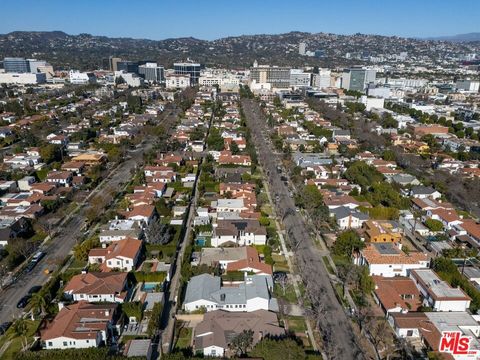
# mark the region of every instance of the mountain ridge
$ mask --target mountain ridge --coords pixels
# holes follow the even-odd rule
[[[0,35],[0,59],[9,56],[35,57],[47,60],[58,69],[77,68],[81,70],[105,67],[101,60],[113,56],[131,60],[153,59],[166,66],[170,66],[173,62],[190,58],[210,66],[219,66],[242,67],[249,66],[256,60],[260,63],[270,63],[274,65],[303,66],[347,66],[354,63],[362,65],[362,58],[366,61],[371,57],[407,52],[410,56],[419,58],[429,56],[433,59],[450,54],[475,52],[480,45],[475,43],[457,43],[393,36],[357,34],[349,35],[340,35],[329,33],[312,33],[295,31],[281,34],[262,34],[233,36],[210,40],[204,40],[193,37],[172,38],[160,40],[125,38],[114,38],[83,33],[74,36],[61,31],[17,31]],[[298,55],[298,46],[299,42],[305,42],[309,51],[321,50],[322,56],[317,58]],[[355,61],[347,59],[346,53],[355,54]]]

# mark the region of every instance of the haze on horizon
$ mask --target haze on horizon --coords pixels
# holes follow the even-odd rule
[[[112,37],[126,37],[159,40],[168,38],[191,37],[208,40],[231,36],[262,34],[276,34],[297,31],[317,33],[322,32],[341,34],[352,34],[357,33],[407,37],[434,37],[475,32],[480,30],[471,25],[479,23],[476,18],[480,12],[480,2],[465,0],[454,1],[442,0],[405,0],[401,2],[385,2],[381,4],[377,0],[327,2],[311,0],[299,0],[295,3],[283,0],[265,0],[261,1],[247,0],[236,3],[224,0],[200,0],[166,1],[140,0],[135,2],[123,0],[94,0],[72,1],[52,0],[45,2],[34,0],[6,0],[2,6],[2,20],[0,24],[0,33],[8,33],[14,31],[48,31],[59,30],[71,34],[87,33]]]

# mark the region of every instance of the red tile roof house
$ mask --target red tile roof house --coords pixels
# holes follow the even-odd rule
[[[67,186],[67,187],[71,185],[73,178],[73,173],[69,171],[52,171],[50,172],[49,172],[45,180],[45,181],[49,183],[53,183],[62,186]]]
[[[151,205],[140,205],[135,207],[131,210],[124,213],[125,218],[128,219],[135,220],[141,222],[146,226],[148,226],[153,219],[155,218],[156,214],[155,207]]]
[[[142,240],[128,238],[111,243],[107,248],[95,248],[90,250],[88,257],[89,264],[101,264],[102,271],[107,272],[115,269],[119,269],[123,271],[130,271],[134,270],[141,254],[142,246]]]
[[[256,185],[252,183],[244,183],[240,184],[230,183],[220,183],[219,188],[219,194],[223,196],[230,192],[233,196],[237,194],[237,192],[246,192],[255,193],[255,191]]]
[[[167,166],[170,164],[175,164],[179,166],[182,164],[183,160],[182,156],[171,154],[160,154],[159,158],[158,158],[154,161],[159,165],[163,166]]]
[[[249,273],[253,272],[253,273],[261,275],[272,275],[272,268],[270,265],[260,262],[260,258],[256,249],[251,247],[246,247],[246,252],[247,258],[227,263],[226,270],[227,274],[230,271],[239,271]]]
[[[384,312],[388,315],[391,313],[406,313],[409,311],[416,311],[422,304],[420,293],[412,279],[404,277],[397,277],[389,278],[378,276],[372,276],[375,283],[374,297],[376,302],[381,306]]]
[[[48,322],[43,329],[40,330],[40,338],[45,349],[61,349],[98,347],[104,343],[113,336],[113,332],[117,315],[117,304],[90,304],[86,302],[80,302],[65,306],[59,304],[60,310],[53,320]]]
[[[222,151],[218,159],[218,163],[221,165],[228,165],[230,164],[244,166],[251,166],[251,160],[250,156],[246,155],[232,155],[230,151]]]
[[[127,284],[127,273],[113,272],[93,272],[91,273],[84,273],[73,276],[71,280],[67,284],[64,289],[64,293],[65,297],[77,301],[100,302],[110,302],[123,303],[128,293],[126,290]]]
[[[32,191],[34,193],[39,193],[43,195],[48,195],[52,194],[56,187],[55,185],[47,183],[35,183],[30,186],[30,191]]]

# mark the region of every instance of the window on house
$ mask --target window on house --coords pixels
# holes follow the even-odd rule
[[[407,336],[410,336],[408,337],[413,336],[413,330],[408,330],[407,332]]]
[[[68,342],[64,341],[63,344],[63,346],[68,346]]]
[[[54,345],[53,344],[50,340],[48,343],[49,348],[50,347]]]

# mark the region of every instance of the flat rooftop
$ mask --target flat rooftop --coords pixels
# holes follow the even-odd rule
[[[451,287],[448,283],[440,279],[436,273],[430,269],[418,269],[412,271],[412,274],[421,280],[424,284],[429,292],[430,292],[435,296],[439,298],[468,298],[464,292],[460,289]]]

